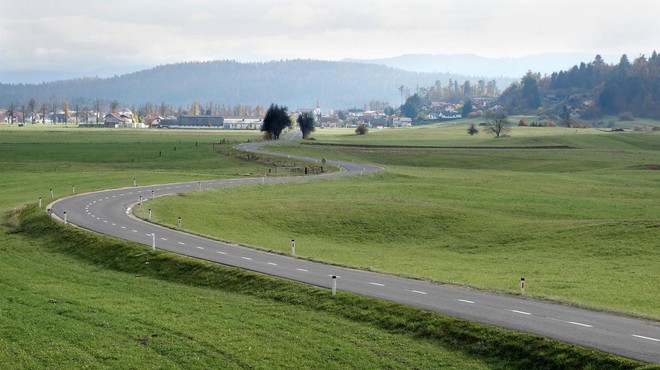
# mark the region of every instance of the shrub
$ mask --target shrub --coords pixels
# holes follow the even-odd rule
[[[518,125],[520,127],[524,127],[528,126],[524,119],[520,119]]]
[[[367,133],[368,133],[369,130],[366,124],[362,123],[356,128],[355,133],[359,135],[363,135]]]

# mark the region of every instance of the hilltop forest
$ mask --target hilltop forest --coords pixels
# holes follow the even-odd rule
[[[33,99],[42,104],[61,106],[65,100],[72,106],[93,106],[97,100],[106,106],[116,100],[124,107],[141,106],[147,103],[158,105],[162,103],[175,107],[185,107],[195,100],[204,104],[212,102],[216,105],[268,105],[275,102],[293,109],[314,107],[319,100],[324,108],[361,108],[372,101],[383,102],[397,107],[401,102],[400,86],[412,89],[450,80],[468,81],[486,80],[486,77],[476,77],[444,73],[430,73],[410,72],[383,66],[360,63],[301,60],[291,60],[262,63],[241,63],[234,61],[190,62],[161,66],[138,72],[104,79],[96,78],[85,78],[37,84],[0,84],[0,108],[13,103],[19,106]],[[513,80],[501,79],[496,82],[505,87]]]
[[[529,71],[519,82],[515,82],[504,91],[500,97],[500,104],[506,108],[509,113],[525,113],[560,116],[569,112],[578,113],[581,119],[596,120],[604,114],[643,117],[660,119],[660,58],[655,50],[650,57],[640,56],[631,63],[626,55],[622,56],[618,64],[607,65],[598,54],[591,63],[581,63],[568,70],[553,73],[549,76],[542,77]]]

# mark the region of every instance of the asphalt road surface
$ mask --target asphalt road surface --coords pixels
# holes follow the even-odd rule
[[[152,198],[202,189],[245,185],[250,184],[314,181],[344,176],[356,176],[380,170],[380,167],[327,160],[327,164],[342,167],[342,172],[311,176],[289,177],[270,177],[194,182],[124,188],[77,195],[61,199],[50,205],[55,217],[85,229],[140,243],[176,253],[331,289],[334,275],[338,291],[346,291],[414,306],[460,318],[540,335],[650,363],[660,363],[660,322],[577,308],[562,304],[476,290],[339,267],[256,250],[200,237],[152,224],[133,217],[131,210],[142,202],[142,207],[147,207]],[[260,142],[239,145],[240,150],[261,151]]]

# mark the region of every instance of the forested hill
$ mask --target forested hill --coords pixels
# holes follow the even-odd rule
[[[607,65],[598,54],[591,63],[581,63],[568,70],[556,72],[544,77],[530,72],[518,83],[514,83],[500,95],[500,102],[510,113],[539,113],[543,115],[558,115],[576,112],[582,118],[588,120],[598,120],[603,114],[645,117],[660,119],[660,57],[654,50],[650,57],[639,56],[631,62],[626,55],[622,56],[618,64]]]
[[[417,87],[431,86],[437,81],[446,84],[449,79],[461,81],[470,80],[474,82],[487,77],[460,76],[448,73],[419,73],[364,63],[294,60],[264,63],[242,63],[231,61],[191,62],[161,66],[142,71],[106,79],[86,78],[45,83],[34,85],[0,85],[0,107],[13,102],[18,105],[25,104],[32,98],[41,103],[59,104],[66,99],[70,104],[91,105],[98,99],[103,102],[116,101],[125,106],[139,106],[146,103],[160,104],[165,103],[172,106],[186,106],[193,102],[233,105],[268,105],[273,102],[294,109],[300,107],[313,107],[319,99],[323,108],[341,108],[362,107],[372,101],[385,101],[397,107],[401,102],[400,86],[405,86],[413,93]],[[502,89],[512,81],[500,80],[497,85]]]

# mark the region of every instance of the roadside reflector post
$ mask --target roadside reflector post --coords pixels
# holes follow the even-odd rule
[[[151,192],[152,196],[152,200],[154,200],[155,195],[155,191],[153,189]]]
[[[64,224],[66,225],[68,223],[67,220],[67,212],[65,211],[63,212],[63,216]]]
[[[50,193],[51,201],[54,197],[53,194],[53,190],[51,187],[49,191]]]
[[[75,185],[72,185],[72,194],[75,195]]]
[[[520,279],[520,294],[524,294],[525,292],[525,279],[526,278],[522,277]]]
[[[152,210],[150,208],[148,211],[148,221],[151,221],[152,214]]]
[[[142,202],[142,197],[140,194],[139,199],[139,204],[141,210]]]
[[[178,217],[178,228],[181,229],[181,226],[182,222],[181,217]]]
[[[42,197],[39,197],[38,204],[40,209],[41,207],[42,209]]]
[[[291,241],[291,255],[295,256],[295,241],[293,238]]]
[[[337,284],[337,279],[336,275],[333,275],[332,278],[332,296],[336,296]]]
[[[203,190],[202,189],[201,181],[199,182],[198,183],[199,190]]]
[[[137,185],[136,179],[134,177],[133,182],[133,186],[136,187]]]
[[[155,233],[152,233],[152,250],[156,250],[156,238]]]

